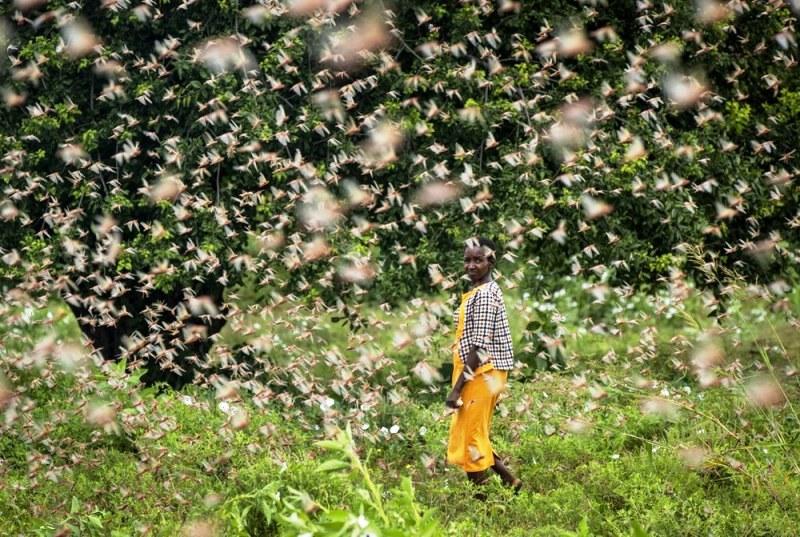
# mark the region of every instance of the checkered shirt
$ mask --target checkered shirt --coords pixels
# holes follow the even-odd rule
[[[462,336],[458,343],[459,347],[459,355],[464,364],[472,346],[477,347],[481,363],[491,360],[493,367],[498,370],[511,370],[514,366],[514,360],[512,342],[508,320],[503,298],[502,290],[496,282],[490,281],[480,287],[478,291],[469,298],[465,307],[465,324]],[[455,315],[456,326],[458,319],[458,309]]]

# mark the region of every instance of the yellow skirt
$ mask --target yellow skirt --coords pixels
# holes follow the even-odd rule
[[[460,467],[466,472],[477,472],[485,470],[494,465],[494,456],[489,436],[492,415],[499,395],[506,386],[508,372],[493,369],[492,364],[488,363],[482,366],[475,372],[475,376],[465,384],[461,394],[463,404],[453,415],[450,427],[447,456],[447,462]],[[454,360],[452,383],[454,384],[463,369],[463,364],[456,353]]]

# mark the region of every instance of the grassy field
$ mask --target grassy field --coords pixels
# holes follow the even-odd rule
[[[6,415],[0,445],[0,535],[53,535],[68,527],[74,535],[445,535],[462,536],[643,535],[796,536],[800,510],[800,423],[797,407],[800,337],[791,313],[798,310],[798,297],[790,294],[778,309],[743,292],[732,299],[719,323],[699,295],[676,303],[666,294],[592,303],[577,289],[568,289],[544,299],[509,292],[507,302],[519,355],[534,365],[535,342],[519,339],[526,326],[561,342],[565,371],[517,371],[496,413],[492,430],[496,448],[526,483],[522,492],[514,497],[495,480],[488,485],[489,501],[478,502],[460,472],[443,464],[449,419],[442,405],[446,385],[412,374],[422,355],[433,367],[449,361],[450,326],[420,321],[429,305],[421,304],[390,312],[366,307],[361,313],[369,325],[353,334],[327,316],[301,318],[255,310],[227,329],[221,344],[269,340],[260,353],[281,351],[284,360],[270,360],[268,391],[254,394],[246,382],[229,392],[190,386],[180,392],[143,389],[118,365],[87,362],[71,370],[44,363],[42,341],[64,348],[79,341],[74,320],[58,302],[43,310],[7,311],[4,340],[12,343],[0,351],[4,373],[0,386],[16,392],[16,403],[2,402]],[[303,374],[289,362],[311,355]],[[405,344],[405,334],[419,336],[420,343]],[[27,340],[15,332],[34,325]],[[352,366],[339,366],[331,353]],[[296,322],[292,330],[275,328]]]

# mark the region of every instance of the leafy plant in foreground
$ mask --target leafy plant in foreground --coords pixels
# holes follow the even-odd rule
[[[316,445],[338,455],[320,464],[315,471],[322,473],[349,472],[355,479],[355,491],[358,501],[348,508],[327,508],[317,503],[305,492],[289,486],[284,487],[281,481],[273,481],[261,489],[230,498],[222,507],[222,515],[230,524],[236,535],[266,535],[291,534],[320,537],[356,536],[371,537],[402,537],[410,535],[421,537],[434,537],[445,535],[431,509],[426,510],[417,503],[410,477],[404,477],[399,485],[384,495],[381,485],[373,480],[367,467],[357,453],[349,424],[344,431],[339,431],[335,439],[318,441]]]

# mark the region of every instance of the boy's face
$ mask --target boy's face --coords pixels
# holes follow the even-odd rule
[[[464,253],[464,270],[473,283],[481,281],[487,276],[492,267],[492,263],[488,254],[488,249],[482,246],[466,246]]]

